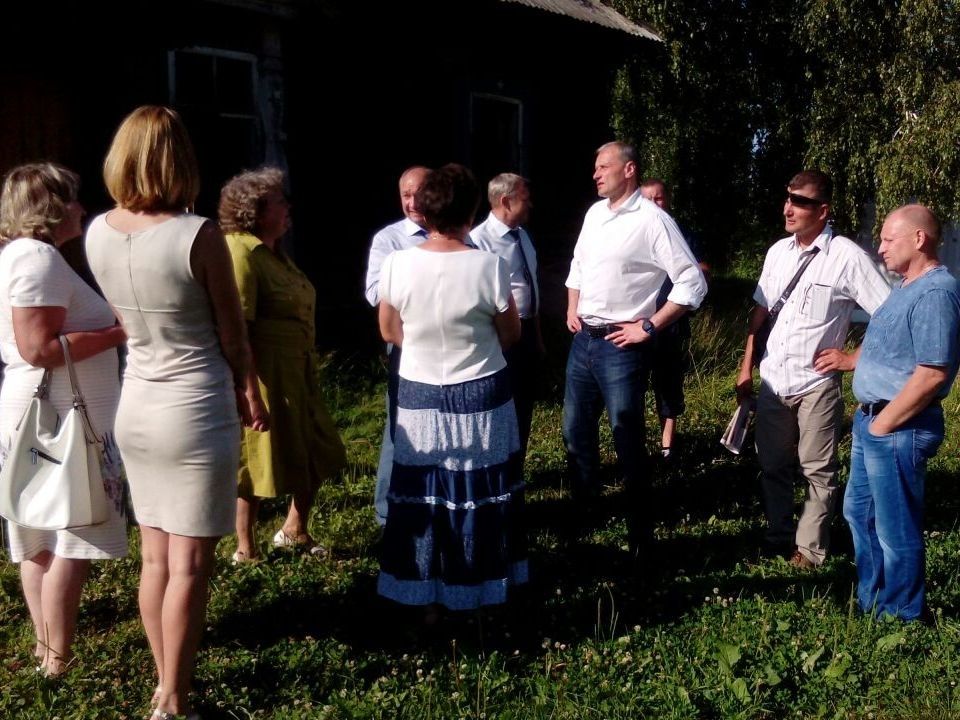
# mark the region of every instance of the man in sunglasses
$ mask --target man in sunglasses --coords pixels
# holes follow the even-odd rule
[[[745,351],[737,381],[737,398],[742,401],[753,397],[753,365],[758,364],[761,383],[756,403],[756,441],[767,522],[766,541],[768,551],[788,556],[790,564],[799,569],[813,569],[823,563],[829,548],[829,528],[837,500],[838,441],[843,415],[840,372],[853,370],[856,356],[842,352],[852,313],[858,305],[871,315],[889,295],[889,285],[872,258],[851,240],[835,233],[829,224],[832,182],[825,173],[811,169],[795,175],[788,184],[783,213],[788,236],[769,248],[753,298],[757,304],[751,312]],[[794,486],[799,474],[807,484],[807,497],[798,521],[794,524]],[[755,341],[770,331],[764,347]]]

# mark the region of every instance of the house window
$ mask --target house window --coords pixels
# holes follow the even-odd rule
[[[494,176],[503,172],[524,173],[524,159],[522,155],[522,103],[515,98],[485,93],[471,93],[470,106],[471,164],[480,182],[485,183]]]
[[[253,54],[206,48],[189,48],[170,51],[168,55],[169,101],[181,113],[195,146],[201,173],[201,195],[197,203],[198,212],[214,216],[220,188],[224,181],[241,170],[262,164],[264,156],[262,132],[258,104],[258,79],[257,58]]]

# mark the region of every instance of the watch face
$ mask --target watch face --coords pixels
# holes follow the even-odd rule
[[[655,332],[656,328],[654,324],[648,319],[644,321],[642,325],[642,329],[647,333],[651,335]]]

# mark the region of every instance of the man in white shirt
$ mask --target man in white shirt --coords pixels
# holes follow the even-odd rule
[[[522,457],[525,457],[531,424],[537,375],[544,352],[539,319],[539,287],[537,279],[537,259],[535,249],[524,226],[528,221],[532,205],[527,179],[513,173],[501,173],[488,183],[488,195],[491,211],[487,218],[470,232],[470,239],[478,249],[500,255],[506,262],[510,272],[511,291],[521,319],[521,339],[504,353],[511,372],[521,444]]]
[[[767,524],[766,542],[770,550],[790,556],[790,565],[809,570],[823,563],[829,548],[829,527],[837,502],[837,449],[843,414],[840,371],[852,370],[855,356],[842,353],[852,312],[858,305],[871,315],[889,295],[889,285],[870,256],[850,239],[834,233],[828,224],[833,183],[827,175],[816,170],[798,173],[789,183],[784,207],[785,229],[792,234],[774,244],[767,253],[754,298],[757,305],[751,312],[744,356],[737,382],[737,396],[742,402],[753,395],[752,367],[758,359],[761,382],[756,411],[756,445],[763,476],[762,483]],[[808,262],[796,285],[780,309],[763,351],[755,346],[755,337],[804,262]],[[799,521],[794,525],[794,488],[798,468],[809,489]]]
[[[652,542],[652,520],[646,464],[644,402],[650,362],[648,344],[658,331],[701,304],[707,290],[704,277],[673,218],[640,195],[638,185],[635,149],[624,143],[610,142],[597,149],[594,178],[601,200],[588,210],[574,252],[568,279],[567,327],[574,335],[566,371],[563,432],[573,474],[573,491],[582,494],[594,494],[599,458],[598,422],[604,406],[610,418],[616,452],[628,489],[630,543],[635,550]],[[667,277],[674,285],[661,309],[656,308],[659,291]]]
[[[426,239],[427,232],[425,228],[423,215],[418,211],[414,198],[430,170],[422,166],[413,166],[404,171],[399,180],[400,200],[404,218],[381,229],[373,237],[369,254],[365,294],[367,300],[375,309],[379,303],[379,283],[381,267],[384,261],[392,252],[418,245]],[[394,424],[400,355],[400,348],[388,344],[387,349],[389,359],[387,405],[387,416],[379,461],[374,500],[377,521],[382,526],[386,523],[387,501],[393,458],[392,428]]]

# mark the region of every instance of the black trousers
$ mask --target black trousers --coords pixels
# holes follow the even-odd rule
[[[537,319],[521,319],[521,336],[519,341],[504,353],[511,375],[513,387],[513,394],[517,415],[521,447],[521,456],[525,458],[532,420],[533,407],[536,395],[537,378],[541,369],[541,360],[537,340]]]

